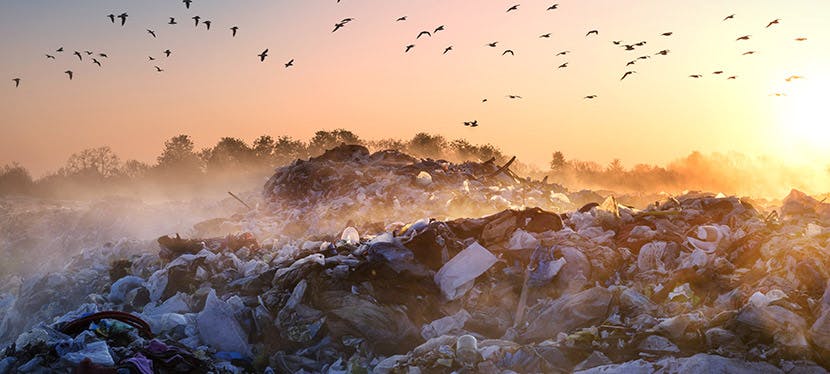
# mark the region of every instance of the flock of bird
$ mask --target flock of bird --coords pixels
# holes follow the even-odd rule
[[[82,62],[85,54],[91,63],[102,67],[101,59],[109,58],[106,53],[95,53],[91,51],[74,51],[72,55],[78,58]],[[612,44],[621,48],[626,51],[634,51],[646,46],[648,42],[644,40],[632,43],[625,43],[621,40],[611,40]],[[440,25],[436,27],[421,31],[414,37],[416,41],[422,38],[429,38],[446,29],[446,25]],[[124,12],[117,15],[113,13],[106,16],[112,24],[125,27],[130,16]],[[195,27],[202,25],[209,31],[213,21],[202,19],[199,15],[191,16]],[[344,28],[356,19],[350,17],[335,23],[331,32],[335,33]],[[646,54],[635,58],[625,63],[626,68],[651,58],[652,55]],[[260,62],[265,62],[269,55],[269,49],[267,48],[256,56]],[[592,29],[585,34],[585,38],[599,37],[600,33],[598,29]],[[506,9],[506,13],[520,12],[521,4],[514,4]],[[621,76],[620,81],[637,74],[636,70],[626,70]],[[410,53],[417,45],[413,42],[404,46],[403,53]],[[766,24],[766,30],[779,24],[782,19],[775,19]],[[233,26],[228,29],[232,37],[236,37],[239,30],[239,26]],[[466,127],[479,127],[478,120],[463,122]],[[655,52],[653,56],[666,56],[672,51],[666,49]],[[736,38],[736,42],[751,40],[752,35],[744,35]],[[516,56],[516,52],[509,48],[503,50],[502,55]],[[559,4],[555,3],[547,7],[545,11],[554,11],[559,10]],[[555,68],[560,69],[566,69],[570,66],[568,61],[564,61]],[[490,48],[498,48],[499,41],[494,41],[484,44]],[[565,50],[555,53],[556,57],[569,55],[572,51]],[[182,0],[185,8],[189,10],[194,0]],[[666,38],[672,37],[673,32],[669,31],[659,34],[659,37]],[[292,59],[283,64],[285,68],[293,67],[296,60]],[[157,38],[157,33],[153,30],[147,27],[146,32],[153,38]],[[178,25],[176,17],[169,17],[168,25]],[[689,74],[690,78],[698,79],[704,77],[703,73]],[[162,52],[167,59],[174,53],[169,48]],[[584,99],[589,100],[599,98],[597,94],[584,95]],[[786,78],[787,82],[797,79],[804,79],[797,74]],[[17,77],[12,79],[16,88],[21,85],[21,78]],[[453,51],[453,44],[443,49],[443,55]],[[74,77],[74,72],[66,69],[65,73],[71,81]],[[522,99],[520,95],[510,94],[505,97],[511,99]],[[407,22],[407,16],[400,16],[394,22]],[[723,19],[724,22],[734,19],[737,15],[731,14]],[[750,49],[741,55],[752,55],[759,52]],[[164,71],[159,65],[153,65],[154,70],[160,73]],[[540,34],[538,38],[551,38],[551,33]],[[46,54],[47,59],[56,60],[56,56],[52,54]],[[737,75],[727,75],[727,80],[738,79]],[[804,37],[798,37],[794,41],[803,42],[808,39]],[[64,53],[64,47],[56,49],[55,54]],[[726,74],[721,70],[710,73],[714,75]],[[156,57],[148,56],[150,62],[156,61]],[[480,101],[485,104],[489,100],[485,98]],[[773,96],[786,96],[781,93],[777,93]]]

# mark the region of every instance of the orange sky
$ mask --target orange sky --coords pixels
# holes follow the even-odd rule
[[[553,150],[563,150],[568,157],[605,162],[618,156],[626,164],[667,162],[695,150],[765,154],[791,161],[830,160],[825,144],[830,134],[825,92],[830,85],[830,28],[825,26],[830,2],[822,1],[560,1],[559,10],[545,11],[550,1],[370,0],[315,1],[196,0],[189,11],[178,1],[81,0],[77,1],[13,0],[0,3],[0,50],[4,51],[0,72],[7,84],[0,85],[0,164],[18,161],[38,175],[62,166],[69,154],[88,147],[109,145],[124,159],[154,160],[166,138],[182,133],[190,134],[200,147],[212,145],[221,136],[234,136],[250,141],[261,134],[288,135],[307,140],[317,129],[349,128],[365,138],[410,137],[419,130],[496,146],[527,161],[545,165]],[[103,69],[71,56],[73,50],[107,52]],[[105,15],[125,11],[131,14],[125,28],[111,24]],[[611,43],[611,39],[632,43],[647,40],[648,44],[630,53]],[[211,31],[193,28],[193,14],[214,21]],[[430,38],[414,39],[420,30],[431,30],[440,25],[447,28]],[[345,16],[356,20],[332,34],[333,24]],[[625,63],[643,54],[652,57],[626,69]],[[267,63],[259,63],[256,55],[266,48],[271,49]],[[482,126],[466,129],[461,122],[476,119]],[[229,35],[232,24],[241,27],[236,39]],[[62,71],[73,69],[76,79],[70,82]],[[620,81],[625,70],[635,70],[639,73]],[[786,83],[784,79],[795,74],[807,78]],[[17,90],[10,80],[16,76],[24,79]],[[781,17],[781,23],[765,29],[769,20]],[[177,17],[179,25],[165,25],[169,16]],[[293,57],[296,66],[286,69],[281,65]],[[664,48],[672,51],[667,57],[653,55]],[[522,4],[516,12],[504,13],[514,3]],[[590,29],[599,29],[599,36],[584,37]],[[404,46],[412,42],[417,47],[404,55]],[[174,55],[165,59],[160,51],[170,48]],[[753,36],[749,41],[734,41],[745,33]],[[506,94],[522,95],[522,100],[507,100]],[[572,50],[570,55],[555,57],[560,50]],[[517,56],[500,56],[509,47]],[[145,30],[149,27],[159,35],[155,40]],[[595,101],[583,100],[589,94],[600,95]],[[46,60],[44,53],[56,54],[57,60]],[[454,50],[444,56],[440,53],[451,44]],[[759,51],[755,55],[741,56],[747,50]],[[484,46],[498,40],[498,49]],[[735,20],[721,21],[734,12]],[[53,53],[62,45],[68,52]],[[154,64],[166,70],[156,74]],[[551,32],[550,40],[537,37]],[[671,38],[658,35],[671,30]],[[786,97],[768,96],[781,91]],[[394,22],[406,14],[408,21]],[[555,68],[568,61],[567,69]]]

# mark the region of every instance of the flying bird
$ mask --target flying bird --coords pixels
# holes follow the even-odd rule
[[[515,11],[513,10],[518,10],[518,8],[520,5],[521,4],[517,4],[515,5],[514,5],[509,8],[508,8],[506,12]]]
[[[619,45],[623,42],[621,41],[613,41],[611,42],[615,45]]]
[[[172,53],[172,51],[168,49],[163,52],[166,56],[167,57],[169,58]]]
[[[508,98],[513,99],[521,99],[522,97],[518,95],[507,95]]]
[[[715,71],[711,74],[718,75],[722,74],[725,72],[718,70],[720,71]]]
[[[99,53],[98,56],[104,58],[108,58],[107,54],[103,53]]]
[[[449,46],[447,47],[446,47],[442,54],[445,54],[449,52],[453,49],[453,46]]]
[[[124,26],[126,22],[128,15],[127,13],[123,13],[118,16],[118,17],[121,21],[121,26]]]
[[[174,17],[169,17],[170,19],[168,23],[170,25],[176,25],[177,23]]]
[[[636,60],[631,60],[633,61],[629,61],[626,65],[627,66],[634,65],[636,62]]]
[[[100,67],[102,66],[100,62],[97,59],[93,58],[92,60],[92,64],[93,63],[99,66]]]
[[[106,17],[110,18],[112,24],[113,23],[114,25],[115,21],[115,16],[114,14],[110,14]]]
[[[443,25],[439,25],[441,26],[436,27],[433,32],[434,33],[436,33],[440,31],[444,31],[445,30],[445,26]]]
[[[768,28],[774,25],[779,24],[780,19],[776,19],[768,23],[769,24],[765,27]]]
[[[78,57],[80,62],[81,60],[82,62],[82,56],[80,52],[76,51],[72,54]]]
[[[778,97],[787,96],[787,94],[785,93],[773,93],[768,96],[774,96]]]
[[[294,66],[294,59],[292,59],[283,65],[285,65],[285,68],[290,68],[288,67]]]
[[[745,40],[749,40],[751,36],[752,35],[746,35],[739,37],[735,40],[738,41]]]
[[[90,51],[84,51],[84,53],[86,53],[87,55],[91,55],[94,53]]]
[[[153,38],[156,38],[156,35],[154,31],[149,29],[145,30],[151,35],[152,35]]]
[[[47,54],[45,55],[47,59],[55,59],[55,56]]]
[[[640,60],[645,60],[650,58],[650,56],[646,55],[642,56],[641,56],[636,59]]]
[[[636,46],[643,46],[648,43],[646,41],[642,41],[634,44]]]
[[[592,30],[587,33],[586,32],[586,37],[592,35],[590,34],[598,35],[598,30]]]
[[[569,67],[568,66],[568,62],[566,62],[558,66],[558,69],[565,68]]]
[[[477,120],[473,120],[475,121],[470,122],[470,127],[477,127],[479,126]]]
[[[405,47],[405,53],[410,51],[411,49],[415,47],[415,45],[414,44],[410,44]]]
[[[556,56],[566,55],[571,52],[568,50],[564,51],[562,51],[556,54]]]
[[[741,55],[751,55],[756,53],[756,51],[748,51],[746,52],[745,52]]]
[[[663,36],[670,36],[674,33],[672,32],[666,32],[661,34]]]
[[[635,50],[635,49],[634,45],[629,45],[627,44],[623,46],[627,51],[631,51]]]
[[[416,39],[419,39],[421,36],[426,35],[431,37],[431,33],[428,31],[422,31],[417,35]]]
[[[237,33],[238,29],[238,26],[234,26],[229,29],[232,31],[232,37],[235,37]]]
[[[553,4],[546,9],[546,10],[551,11],[549,10],[554,10],[558,9],[559,4],[558,3],[554,3],[556,4]]]
[[[55,51],[57,52],[64,52],[64,48],[62,47],[60,47],[60,48]]]
[[[183,0],[183,2],[185,5],[187,9],[189,9],[192,2],[192,0]]]
[[[336,23],[334,28],[332,32],[332,33],[337,31],[339,29],[345,26],[345,23],[339,22],[341,23]]]
[[[737,79],[737,76],[730,76],[726,79],[731,80],[733,80]]]
[[[735,15],[736,14],[732,14],[728,16],[723,19],[723,21],[728,21],[726,20],[734,19]]]
[[[11,80],[15,82],[15,86],[16,88],[19,87],[21,79],[19,78],[14,78]]]
[[[70,70],[66,70],[68,71],[63,72],[68,75],[70,81],[71,79],[72,81],[74,74],[71,70]]]
[[[199,16],[195,16],[191,18],[195,21],[195,27],[198,27],[198,25],[200,21],[201,17]]]
[[[206,25],[207,30],[210,30],[210,27],[212,23],[212,21],[208,20],[201,22]]]
[[[509,50],[505,50],[502,54],[502,56],[503,56],[509,53],[510,54],[513,56],[515,56],[515,54],[512,50],[508,49]]]
[[[499,41],[495,41],[495,42],[488,43],[487,46],[495,48],[497,46],[498,42]]]
[[[540,38],[549,38],[551,37],[551,33],[545,33],[547,34],[543,34],[538,37]]]
[[[489,100],[487,98],[483,98],[485,99],[481,99],[483,100],[480,102],[485,103]]]
[[[802,79],[805,77],[797,75],[793,75],[785,79],[786,82],[792,82],[790,81],[798,79]]]
[[[634,74],[637,72],[635,71],[627,71],[621,78],[620,80],[622,81],[623,80],[628,76],[632,74]]]
[[[407,16],[403,16],[398,18],[397,17],[396,22],[405,21],[407,20]]]
[[[354,20],[354,18],[345,18],[341,20],[341,23],[346,24]]]
[[[584,99],[593,99],[597,98],[597,95],[587,95],[589,96],[585,96]]]
[[[703,76],[699,74],[691,74],[693,75],[689,75],[689,77],[697,79],[697,78],[701,78]]]
[[[269,49],[267,49],[257,56],[259,57],[261,62],[264,62],[268,54]]]
[[[808,40],[806,37],[799,37],[795,39],[795,41],[799,41],[800,42]]]
[[[665,55],[669,54],[670,50],[662,50],[658,52],[654,55],[661,55],[665,56]]]
[[[165,71],[158,66],[154,66],[154,68],[155,68],[157,72],[160,72],[158,73]]]

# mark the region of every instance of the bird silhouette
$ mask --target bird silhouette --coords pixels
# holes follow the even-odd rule
[[[145,30],[154,38],[156,38],[156,35],[154,31],[149,29]]]
[[[155,68],[157,72],[160,72],[158,73],[165,71],[158,66],[154,66],[154,68]]]
[[[334,28],[332,32],[332,33],[337,31],[339,29],[345,26],[345,23],[339,22],[341,23],[336,23]]]
[[[746,52],[745,52],[741,55],[752,55],[758,52],[754,51],[748,51]]]
[[[346,24],[354,20],[354,18],[345,18],[341,20],[341,23]]]
[[[415,45],[414,44],[410,44],[405,47],[405,53],[410,51],[411,49],[415,47]]]
[[[787,82],[791,82],[793,80],[801,79],[805,78],[802,76],[796,75],[792,75],[784,80]]]
[[[720,70],[719,71],[715,71],[711,74],[718,75],[723,74],[724,72]]]
[[[645,60],[650,58],[650,56],[646,55],[642,56],[641,56],[636,59],[640,60]]]
[[[165,56],[169,58],[172,53],[172,51],[168,49],[164,51]]]
[[[11,80],[15,82],[15,86],[16,88],[19,87],[21,79],[19,78],[14,78]]]
[[[192,0],[183,0],[183,2],[185,5],[187,9],[189,9],[192,2]]]
[[[599,35],[598,30],[592,30],[587,33],[586,32],[586,37],[592,35],[590,34]]]
[[[72,81],[74,74],[71,70],[70,70],[66,70],[68,71],[63,72],[68,75],[70,81],[71,79]]]
[[[623,42],[621,41],[613,41],[611,42],[615,45],[619,45]]]
[[[585,96],[584,99],[593,99],[597,98],[597,95],[587,95],[589,96]]]
[[[124,26],[128,17],[128,15],[127,13],[123,13],[118,16],[118,17],[121,21],[121,26]]]
[[[487,98],[483,98],[485,99],[481,99],[483,100],[480,102],[485,103],[489,100]]]
[[[92,60],[92,64],[93,63],[99,66],[100,67],[102,66],[100,62],[97,59],[93,58]]]
[[[654,55],[662,55],[664,56],[670,53],[670,50],[662,50],[658,52]]]
[[[487,44],[487,46],[495,48],[497,46],[498,42],[497,40],[496,42],[492,42]]]
[[[407,20],[407,16],[403,16],[398,18],[397,17],[396,22],[405,21]]]
[[[199,16],[193,16],[192,18],[195,22],[195,27],[198,27],[198,25],[200,21],[201,17]]]
[[[566,62],[558,66],[558,69],[565,68],[569,67],[568,66],[568,62]]]
[[[506,12],[515,11],[513,10],[518,10],[518,8],[520,5],[521,4],[516,4],[514,5],[509,8],[508,8]]]
[[[701,78],[703,76],[699,74],[691,74],[693,75],[689,75],[689,77],[697,79],[697,78]]]
[[[470,122],[470,127],[477,127],[479,126],[477,120],[473,120],[475,121]]]
[[[441,26],[436,27],[433,32],[434,33],[436,33],[440,31],[444,31],[445,30],[445,26],[443,25],[439,25]]]
[[[64,52],[64,48],[62,47],[60,47],[60,48],[55,51],[57,52]]]
[[[648,43],[646,41],[642,41],[634,44],[636,46],[643,46]]]
[[[751,37],[751,35],[746,35],[736,38],[736,41],[749,40]]]
[[[773,96],[780,97],[787,96],[787,94],[786,93],[782,93],[778,92],[780,93],[773,93],[768,96]]]
[[[769,24],[765,27],[768,28],[774,25],[779,24],[780,20],[781,19],[776,19],[772,21],[768,23]]]
[[[148,60],[150,61],[154,61],[157,59],[151,56],[148,56]]]
[[[547,34],[543,34],[538,37],[540,38],[549,38],[551,37],[551,33],[545,33]]]
[[[636,62],[636,60],[631,60],[633,61],[629,61],[626,65],[627,66],[634,65]]]
[[[76,51],[74,51],[73,55],[77,56],[79,59],[79,61],[82,61],[82,56],[80,52]]]
[[[108,58],[107,54],[103,53],[99,53],[98,56],[104,58]]]
[[[90,51],[84,51],[84,53],[86,53],[87,55],[91,55],[94,53]]]
[[[45,55],[47,59],[56,59],[55,56],[47,54]]]
[[[283,65],[285,65],[285,68],[290,68],[288,67],[294,66],[294,59],[292,59]]]
[[[554,10],[558,9],[559,4],[558,3],[554,3],[556,4],[553,4],[546,9],[546,10],[551,11],[549,10]]]
[[[115,21],[115,17],[116,17],[114,14],[110,14],[106,17],[110,18],[112,24],[113,23],[114,25]]]
[[[449,46],[447,47],[446,47],[442,54],[445,54],[449,52],[453,49],[453,46]]]
[[[169,20],[168,24],[171,25],[176,25],[177,23],[174,17],[169,17],[170,20]]]
[[[238,26],[234,26],[229,29],[232,31],[232,37],[235,37],[237,33],[238,29]]]
[[[207,30],[210,30],[210,27],[212,23],[212,21],[208,20],[201,22],[206,25]]]
[[[628,71],[626,72],[625,72],[623,76],[622,76],[620,80],[622,81],[623,80],[628,76],[632,74],[638,73],[635,71]]]
[[[635,49],[634,45],[628,45],[628,44],[623,46],[627,51],[631,51],[635,50]]]
[[[674,33],[672,32],[666,32],[661,34],[663,36],[670,36]]]
[[[809,40],[805,37],[799,37],[794,39],[796,40],[794,41],[798,41],[800,42]]]
[[[562,51],[557,53],[556,56],[568,55],[567,54],[571,52],[568,50],[564,51]]]
[[[257,56],[259,57],[261,62],[264,62],[268,54],[269,49],[267,49]]]
[[[416,39],[419,39],[421,36],[426,35],[431,37],[431,33],[428,31],[422,31],[417,35]]]
[[[509,53],[510,54],[513,56],[515,56],[515,54],[512,50],[508,49],[509,50],[505,50],[502,54],[502,56],[503,56]]]
[[[464,126],[470,126],[470,122],[466,121],[463,122]]]
[[[731,80],[733,80],[737,79],[737,76],[730,76],[726,79]]]
[[[522,97],[518,95],[514,95],[510,94],[512,95],[508,95],[506,96],[510,99],[521,99]]]
[[[723,19],[723,21],[728,21],[726,20],[734,19],[735,15],[736,14],[732,14],[728,16]]]

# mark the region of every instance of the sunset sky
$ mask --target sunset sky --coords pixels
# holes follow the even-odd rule
[[[72,152],[108,144],[123,158],[153,162],[166,138],[182,133],[191,135],[199,147],[212,146],[221,136],[237,136],[249,142],[261,134],[287,135],[306,140],[318,129],[347,128],[368,139],[407,138],[421,131],[498,146],[528,162],[544,165],[556,149],[570,157],[606,163],[617,156],[627,165],[669,162],[694,150],[774,156],[790,162],[829,161],[830,115],[827,99],[830,88],[830,1],[798,1],[560,0],[558,10],[545,11],[555,0],[340,0],[195,0],[189,11],[179,0],[79,0],[73,1],[7,0],[0,2],[0,135],[0,165],[17,160],[38,176],[60,167]],[[106,52],[102,68],[71,55],[75,51]],[[630,52],[612,44],[612,40],[649,43]],[[108,14],[130,13],[125,27],[109,23]],[[210,31],[193,25],[193,15],[214,21]],[[446,30],[415,40],[419,32],[445,25]],[[347,16],[356,19],[332,34],[334,24]],[[624,64],[644,54],[652,57],[627,68]],[[479,120],[479,128],[464,128],[462,121]],[[266,63],[260,63],[256,54],[270,48]],[[229,26],[239,26],[239,35],[232,39]],[[293,58],[296,65],[286,70],[282,64]],[[501,56],[505,48],[515,51],[516,56]],[[69,69],[76,74],[71,82],[63,72]],[[627,69],[639,72],[620,81]],[[519,3],[519,10],[506,13],[507,7]],[[522,100],[508,100],[507,94],[522,95]],[[599,36],[584,36],[591,29],[599,30]],[[166,25],[169,17],[175,17],[179,25]],[[749,41],[735,41],[741,35],[752,35]],[[407,44],[417,45],[408,54],[403,51]],[[563,49],[572,51],[567,56],[554,56]],[[174,52],[169,59],[162,55],[165,48]],[[671,51],[667,56],[654,55],[665,48]],[[153,29],[159,37],[153,39],[145,29]],[[454,50],[442,56],[442,51],[451,44]],[[805,77],[786,83],[792,74]],[[10,79],[21,77],[19,89]],[[765,28],[776,17],[781,23]],[[497,49],[485,46],[498,40]],[[721,21],[734,12],[734,20]]]

